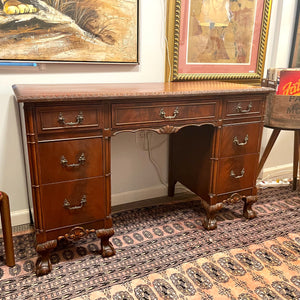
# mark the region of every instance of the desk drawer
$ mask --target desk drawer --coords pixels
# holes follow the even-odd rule
[[[40,163],[41,180],[41,184],[63,181],[73,180],[83,178],[99,176],[103,175],[103,171],[102,138],[89,138],[91,139],[67,140],[63,141],[39,143],[38,147]]]
[[[39,133],[43,133],[51,131],[77,129],[94,129],[103,127],[103,107],[100,105],[74,105],[70,106],[50,106],[37,107],[36,111],[37,119],[37,128]]]
[[[230,156],[246,154],[255,153],[259,152],[259,147],[260,133],[262,129],[261,123],[246,123],[242,124],[238,124],[228,125],[223,126],[222,130],[221,145],[221,157],[225,157]]]
[[[186,122],[193,123],[193,122],[197,123],[208,120],[215,120],[217,117],[217,103],[214,101],[205,101],[201,102],[191,102],[184,104],[181,102],[159,102],[128,104],[112,104],[112,124],[113,128],[130,126],[143,127],[148,127],[152,125],[159,125],[160,123],[179,122],[185,123]]]
[[[223,113],[223,117],[226,118],[241,118],[254,117],[263,115],[264,111],[264,100],[262,97],[254,96],[248,96],[248,98],[244,97],[243,98],[235,97],[228,99],[225,100],[225,104]]]
[[[44,185],[41,188],[42,198],[41,208],[44,225],[46,230],[68,226],[76,226],[76,225],[94,221],[105,218],[106,213],[105,209],[104,188],[104,177],[99,178],[94,178],[86,180],[81,180],[64,183]]]
[[[216,193],[219,194],[241,190],[247,188],[253,187],[255,178],[256,171],[256,167],[258,163],[258,154],[249,154],[235,157],[220,159],[219,164],[218,170],[217,189]]]

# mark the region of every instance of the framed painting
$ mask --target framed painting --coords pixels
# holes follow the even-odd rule
[[[259,83],[262,77],[265,57],[271,7],[271,0],[169,0],[168,5],[167,38],[166,81],[203,80],[214,80],[247,81],[255,84]]]
[[[0,61],[17,61],[46,62],[99,63],[138,63],[138,0],[37,0],[0,0]]]
[[[300,66],[300,24],[299,20],[300,14],[300,3],[298,2],[296,14],[294,30],[293,42],[292,44],[290,60],[289,67],[292,68],[299,68]]]

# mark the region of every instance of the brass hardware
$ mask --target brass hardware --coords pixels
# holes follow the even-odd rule
[[[231,170],[230,175],[232,177],[236,179],[242,178],[243,177],[245,173],[245,170],[244,167],[241,171],[240,175],[236,175],[233,170]]]
[[[86,160],[84,153],[82,153],[79,158],[78,161],[78,163],[68,164],[68,160],[66,159],[64,155],[61,158],[60,163],[61,163],[63,167],[72,168],[78,167],[85,164]]]
[[[163,108],[160,110],[160,117],[164,118],[165,119],[175,119],[178,114],[179,114],[179,110],[177,106],[174,111],[172,116],[166,116],[166,114]]]
[[[247,113],[251,111],[252,105],[252,103],[250,102],[247,108],[248,109],[243,110],[241,104],[239,103],[236,108],[237,112],[243,113]]]
[[[244,142],[239,142],[238,138],[237,137],[236,135],[233,139],[233,143],[234,143],[239,146],[243,146],[247,144],[249,137],[248,139],[248,134],[247,134],[244,139]]]
[[[75,210],[80,209],[87,204],[86,195],[83,195],[81,199],[80,204],[79,206],[73,206],[72,208],[70,203],[66,198],[64,201],[63,207],[70,210]]]
[[[59,113],[58,121],[60,124],[70,126],[78,125],[82,123],[84,119],[83,113],[81,112],[80,111],[76,118],[76,122],[65,122],[62,112]]]

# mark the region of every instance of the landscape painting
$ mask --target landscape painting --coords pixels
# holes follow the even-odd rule
[[[0,61],[70,62],[103,63],[138,63],[138,0],[43,0],[0,0]]]

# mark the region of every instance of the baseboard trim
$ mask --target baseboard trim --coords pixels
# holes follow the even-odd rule
[[[282,180],[288,178],[292,178],[293,174],[293,163],[288,164],[281,165],[274,167],[264,168],[262,171],[262,175],[258,176],[263,180],[274,179],[276,179]]]
[[[166,196],[168,191],[167,187],[165,185],[161,184],[162,185],[153,186],[148,188],[130,191],[114,194],[112,194],[112,206],[120,205],[128,203],[130,203],[147,199]],[[179,183],[177,183],[175,189],[175,193],[180,193],[187,190],[184,186]]]
[[[134,202],[151,198],[154,198],[164,196],[167,194],[167,188],[163,185],[156,185],[158,186],[153,186],[148,188],[130,191],[120,193],[112,194],[112,206],[120,205],[128,203]]]
[[[22,225],[31,223],[30,222],[30,217],[28,208],[23,210],[13,211],[11,213],[11,221],[12,227]],[[2,226],[0,222],[0,229],[2,229]]]

